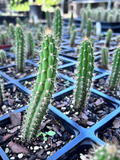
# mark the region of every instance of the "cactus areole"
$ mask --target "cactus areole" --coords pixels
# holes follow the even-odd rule
[[[54,84],[56,79],[56,72],[58,65],[58,50],[56,46],[54,37],[50,34],[43,36],[43,42],[41,48],[40,57],[39,72],[37,77],[36,84],[34,88],[32,97],[28,108],[25,122],[23,132],[23,136],[26,140],[30,140],[31,138],[35,137],[38,129],[39,129],[39,125],[40,125],[47,108],[50,102],[50,100],[52,96],[54,88]]]

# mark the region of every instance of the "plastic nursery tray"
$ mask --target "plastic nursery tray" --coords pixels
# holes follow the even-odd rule
[[[99,138],[97,136],[98,133],[109,125],[114,118],[120,114],[120,107],[118,107],[118,104],[112,103],[116,109],[101,120],[92,126],[93,127],[88,128],[84,128],[80,126],[72,120],[70,119],[51,105],[50,105],[49,109],[49,113],[56,117],[56,118],[61,119],[64,124],[65,125],[66,125],[71,132],[71,133],[76,135],[76,137],[74,139],[59,150],[47,159],[48,160],[66,160],[70,159],[70,157],[77,153],[77,154],[82,153],[84,153],[84,149],[85,150],[89,149],[92,145],[96,144],[101,145],[105,145],[105,142],[103,141]],[[2,121],[0,121],[0,126],[3,127],[7,124],[8,124],[10,119],[9,118],[9,114],[6,115],[2,117]],[[21,109],[14,111],[16,112],[20,112],[24,111],[27,107],[22,107]],[[72,89],[71,87],[71,93],[74,87],[74,85]]]

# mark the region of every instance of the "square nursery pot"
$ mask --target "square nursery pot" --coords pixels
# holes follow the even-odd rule
[[[4,49],[3,50],[5,49],[9,49],[13,46],[10,44],[8,45],[0,45],[0,49]]]

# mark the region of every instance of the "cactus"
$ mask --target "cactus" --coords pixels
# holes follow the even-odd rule
[[[15,51],[16,55],[16,65],[18,72],[23,72],[25,64],[26,51],[25,36],[22,29],[18,24],[16,27],[15,33],[16,37],[15,38],[15,44],[16,42],[15,47],[16,53]]]
[[[116,13],[115,16],[115,22],[119,22],[120,18],[119,13]]]
[[[89,20],[88,18],[87,27],[87,37],[89,38],[91,34],[92,23],[90,18]]]
[[[15,40],[15,32],[14,25],[10,23],[9,25],[9,29],[12,40]]]
[[[34,53],[33,42],[34,44],[33,36],[31,32],[28,32],[27,37],[27,58],[30,59],[28,58],[33,58],[34,57]]]
[[[35,24],[34,15],[32,15],[32,24],[34,27]]]
[[[120,78],[120,47],[118,47],[115,53],[114,58],[112,69],[112,70],[109,82],[109,88],[112,89],[117,88],[119,84]]]
[[[0,77],[0,106],[2,106],[3,102],[3,85],[1,77],[1,74]]]
[[[50,14],[47,10],[46,15],[47,23],[47,27],[51,28],[49,27],[51,27]]]
[[[108,14],[107,21],[107,22],[112,23],[113,21],[113,14]]]
[[[78,45],[75,50],[76,55],[78,56],[79,54],[80,47]]]
[[[97,149],[94,155],[93,160],[120,160],[119,157],[120,159],[120,153],[118,149],[115,144],[110,144],[108,143],[104,146],[102,146]]]
[[[108,49],[105,47],[103,47],[101,53],[101,61],[103,66],[107,69],[108,67]]]
[[[87,40],[84,40],[81,44],[81,46],[79,50],[78,58],[78,62],[76,70],[76,87],[74,91],[74,107],[79,108],[80,106],[80,108],[84,106],[86,106],[86,102],[87,102],[90,89],[90,88],[92,81],[93,74],[94,68],[94,61],[93,48],[91,42]]]
[[[119,39],[120,39],[119,35],[117,35],[115,40],[117,44],[118,42],[119,44]]]
[[[98,36],[98,40],[101,40],[102,38],[102,34],[99,34]]]
[[[82,21],[80,27],[80,31],[83,31],[84,28],[86,23],[86,18],[87,20],[86,16],[86,12],[84,11],[82,15]]]
[[[3,20],[4,27],[7,28],[8,25],[6,20]]]
[[[21,25],[21,21],[19,17],[17,17],[16,20],[16,24],[17,24]]]
[[[110,42],[112,37],[112,30],[110,28],[107,32],[105,44],[106,47],[109,47],[110,46]]]
[[[62,17],[60,11],[60,10],[58,7],[55,11],[55,14],[53,22],[54,34],[55,37],[57,42],[58,46],[60,46],[62,37]]]
[[[0,34],[0,42],[3,46],[4,45],[8,44],[8,36],[7,32],[4,32]]]
[[[58,65],[58,50],[56,46],[55,38],[50,34],[49,35],[45,35],[43,38],[43,42],[41,48],[40,57],[39,72],[37,78],[35,87],[34,88],[32,97],[28,108],[25,122],[23,130],[23,136],[26,140],[30,140],[31,138],[36,136],[37,130],[38,130],[42,120],[50,101],[51,97],[53,93],[55,80],[56,78],[56,72]]]
[[[90,41],[92,45],[92,47],[94,47],[94,43],[95,41],[93,37],[90,37]]]
[[[96,21],[100,22],[101,20],[101,15],[102,17],[101,12],[102,11],[97,11],[96,16]]]
[[[69,20],[69,25],[67,26],[72,26],[73,20],[74,22],[73,16],[73,12],[71,12],[71,16]]]
[[[40,25],[38,30],[37,33],[37,39],[40,43],[42,41],[43,29],[42,25]]]
[[[76,37],[77,31],[75,30],[73,30],[71,34],[70,41],[70,46],[73,47],[74,46],[74,42]]]
[[[103,20],[106,21],[107,21],[108,11],[104,11],[103,16]]]
[[[82,33],[82,37],[85,37],[86,35],[86,33],[83,29]]]
[[[96,35],[96,26],[95,24],[93,31],[94,35]]]
[[[6,54],[4,50],[0,50],[0,59],[2,63],[2,64],[6,63]]]

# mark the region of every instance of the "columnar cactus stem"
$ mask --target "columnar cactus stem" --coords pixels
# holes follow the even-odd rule
[[[115,146],[117,145],[107,143],[106,146],[99,147],[95,153],[93,159],[94,160],[119,160],[120,156],[120,154],[117,147]]]
[[[105,47],[103,47],[101,53],[101,61],[103,66],[107,69],[108,67],[108,49]]]
[[[76,34],[77,34],[76,30],[73,30],[71,34],[70,41],[70,46],[73,47],[75,43],[73,42],[75,42]]]
[[[50,13],[48,11],[46,13],[47,25],[50,29],[51,26],[50,15]]]
[[[120,47],[118,47],[115,53],[114,58],[112,69],[112,70],[109,82],[109,88],[112,89],[117,88],[119,84],[120,80]]]
[[[112,23],[113,21],[113,14],[108,14],[107,21],[107,22]]]
[[[54,20],[53,21],[54,35],[57,40],[56,39],[58,46],[61,44],[62,32],[62,17],[60,11],[60,10],[58,7],[55,11]]]
[[[4,27],[7,28],[8,25],[6,20],[3,20]]]
[[[21,21],[19,17],[17,17],[16,20],[16,24],[17,24],[21,25]]]
[[[8,44],[8,33],[6,32],[4,32],[0,34],[0,42],[3,46],[4,45]]]
[[[112,30],[110,28],[107,32],[106,39],[105,44],[106,42],[106,47],[109,47],[110,46],[110,42],[112,37]]]
[[[33,58],[34,56],[34,51],[33,42],[34,44],[33,36],[31,32],[28,32],[27,37],[27,58],[30,59],[28,58]]]
[[[89,38],[91,34],[92,23],[90,18],[89,20],[88,18],[87,25],[87,37]]]
[[[84,106],[85,108],[86,104],[87,100],[88,100],[88,96],[90,91],[90,87],[92,82],[93,73],[94,69],[94,61],[93,48],[91,42],[87,40],[84,40],[81,44],[81,45],[78,56],[78,63],[76,69],[76,75],[77,73],[76,80],[76,87],[74,93],[74,107],[79,108],[83,107]]]
[[[26,140],[30,140],[32,138],[36,136],[37,130],[38,130],[44,115],[49,104],[53,93],[55,80],[56,80],[56,72],[58,65],[58,50],[56,46],[55,38],[50,34],[44,36],[43,41],[41,48],[40,57],[39,72],[37,77],[36,84],[34,88],[32,97],[28,108],[25,122],[23,132],[23,136]]]
[[[90,41],[92,45],[92,47],[94,47],[94,43],[95,41],[93,37],[90,37]]]
[[[71,26],[74,20],[73,16],[73,12],[71,12],[71,16],[69,20],[69,26]]]
[[[15,40],[15,29],[13,24],[11,22],[9,25],[9,29],[12,40]]]
[[[87,19],[85,10],[82,14],[82,21],[80,27],[80,31],[84,31],[83,30],[86,24]]]
[[[119,43],[120,38],[118,34],[116,37],[116,41],[115,39],[116,43]]]
[[[42,36],[43,32],[43,28],[42,25],[40,25],[38,30],[37,33],[37,39],[40,43],[41,42],[43,37]]]
[[[4,50],[0,50],[0,59],[2,63],[2,64],[6,63],[6,54]]]
[[[15,44],[16,42],[15,47],[16,53],[15,51],[16,55],[16,65],[18,72],[23,72],[24,70],[25,63],[26,51],[25,36],[22,29],[19,25],[16,26],[15,35],[16,35],[15,38]]]

